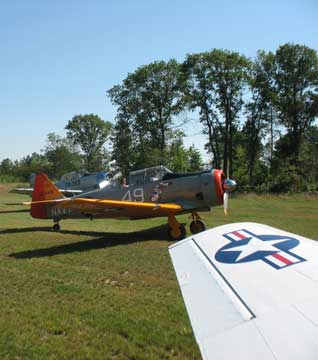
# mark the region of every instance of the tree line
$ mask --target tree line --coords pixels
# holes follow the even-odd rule
[[[202,169],[204,164],[200,153],[194,145],[189,148],[184,147],[185,128],[191,126],[194,131],[201,131],[206,137],[205,148],[210,160],[206,166],[221,168],[231,177],[237,180],[242,190],[282,192],[318,190],[318,130],[316,122],[318,114],[318,58],[315,50],[303,45],[286,43],[273,52],[259,51],[253,60],[237,52],[218,49],[189,55],[180,63],[173,59],[168,61],[158,61],[139,67],[120,83],[107,91],[107,95],[117,110],[114,126],[95,115],[78,115],[68,122],[66,139],[53,134],[48,134],[47,145],[40,155],[34,154],[14,163],[6,158],[0,165],[0,174],[10,174],[22,177],[32,168],[42,168],[55,177],[69,170],[85,167],[92,172],[107,167],[112,159],[125,177],[130,170],[162,164],[176,171],[194,171]],[[106,152],[104,145],[108,141],[112,148]],[[195,121],[188,122],[189,117],[194,117]]]

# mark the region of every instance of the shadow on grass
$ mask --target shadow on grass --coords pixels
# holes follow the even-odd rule
[[[0,235],[9,234],[23,233],[32,232],[43,232],[47,231],[52,232],[52,227],[47,227],[35,227],[17,228],[13,228],[0,230]]]
[[[167,240],[167,227],[164,225],[141,231],[129,233],[112,233],[88,231],[78,231],[64,230],[59,232],[63,234],[80,235],[92,236],[94,238],[90,240],[82,241],[50,247],[9,254],[9,256],[18,259],[27,259],[45,257],[49,257],[57,255],[86,251],[121,245],[126,245],[141,241],[158,240]],[[0,235],[4,233],[16,233],[36,231],[52,231],[50,227],[37,227],[35,228],[16,229],[18,230],[11,229],[0,231]]]

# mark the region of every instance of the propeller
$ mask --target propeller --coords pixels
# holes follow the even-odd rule
[[[228,192],[225,191],[223,196],[224,208],[224,214],[227,215],[228,205],[228,201],[229,197]]]
[[[227,161],[227,177],[223,184],[224,195],[223,196],[224,210],[224,214],[227,215],[228,211],[229,197],[229,193],[234,191],[236,189],[237,185],[235,181],[229,178],[229,161]]]

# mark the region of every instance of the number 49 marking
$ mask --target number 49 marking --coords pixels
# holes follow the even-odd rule
[[[124,201],[133,201],[144,202],[144,198],[143,189],[141,188],[137,188],[133,190],[134,191],[129,190],[126,192],[122,199]]]

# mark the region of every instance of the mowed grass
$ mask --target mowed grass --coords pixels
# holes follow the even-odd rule
[[[62,230],[59,234],[51,231],[52,222],[32,219],[29,213],[0,213],[0,284],[1,288],[0,305],[0,359],[131,359],[200,359],[200,354],[195,341],[167,249],[170,244],[166,235],[166,219],[154,219],[142,221],[90,220],[69,220],[61,222]],[[259,222],[274,226],[315,239],[318,239],[318,198],[307,196],[269,196],[241,195],[230,200],[230,215],[226,218],[221,207],[216,208],[210,213],[202,214],[208,228],[230,222],[245,221]],[[7,193],[9,186],[0,185],[0,212],[14,209],[1,204],[29,199],[25,197]],[[188,215],[179,216],[180,221],[189,224]]]

